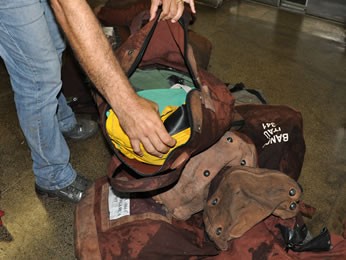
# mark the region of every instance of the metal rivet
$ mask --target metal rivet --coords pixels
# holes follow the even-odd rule
[[[289,207],[291,211],[292,210],[295,210],[297,206],[295,202],[291,203]]]
[[[240,164],[243,166],[246,165],[246,161],[244,160],[242,160]]]
[[[233,142],[233,141],[232,137],[227,137],[227,141],[229,142]]]
[[[205,176],[206,177],[210,176],[210,171],[206,170],[203,172],[204,177]]]
[[[132,55],[133,54],[133,50],[129,50],[128,53],[128,55]]]
[[[217,236],[221,235],[222,231],[222,228],[220,227],[216,229],[216,234]]]
[[[214,206],[218,203],[218,199],[216,198],[210,203]]]
[[[291,190],[290,188],[289,195],[292,196],[296,195],[296,191],[293,187]]]

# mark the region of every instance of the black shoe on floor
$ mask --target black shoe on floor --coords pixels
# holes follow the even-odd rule
[[[82,191],[84,191],[91,186],[92,182],[92,181],[81,175],[77,174],[76,178],[74,182],[75,183],[72,183],[76,188]]]
[[[98,125],[95,121],[86,119],[77,119],[77,123],[75,127],[71,130],[66,132],[63,132],[63,135],[68,138],[76,140],[83,140],[88,138],[92,136],[96,133],[98,129]]]
[[[65,201],[76,203],[77,203],[82,199],[87,188],[91,185],[91,181],[82,176],[77,174],[77,176],[74,182],[68,186],[62,189],[56,190],[48,190],[38,186],[39,185],[35,184],[35,190],[38,195],[43,196],[47,196],[53,198],[59,198]]]

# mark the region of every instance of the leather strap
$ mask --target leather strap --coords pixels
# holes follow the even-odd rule
[[[182,131],[190,127],[188,116],[188,112],[187,109],[185,105],[182,105],[175,111],[164,121],[164,125],[167,131],[171,136]]]

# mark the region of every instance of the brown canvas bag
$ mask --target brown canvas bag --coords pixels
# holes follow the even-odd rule
[[[80,259],[161,259],[164,257],[170,259],[186,259],[207,256],[214,256],[219,254],[219,250],[212,241],[205,236],[202,214],[196,214],[185,221],[176,220],[167,213],[164,206],[155,202],[148,193],[143,193],[135,195],[127,194],[121,194],[121,196],[130,198],[130,215],[113,220],[108,219],[110,210],[108,205],[109,183],[106,176],[95,181],[94,185],[88,190],[86,195],[76,207],[75,218],[75,230],[76,256]],[[252,185],[250,194],[257,193],[255,197],[259,201],[267,199],[271,209],[276,208],[272,201],[266,194]],[[247,211],[241,216],[246,219],[250,217],[253,212],[256,212],[257,207],[252,211],[254,204],[246,206],[246,202],[252,197],[241,198]],[[251,227],[252,222],[248,226],[238,221],[234,226],[240,226],[244,230]],[[273,183],[276,189],[280,189],[281,180],[275,179]],[[244,167],[251,169],[246,171],[243,175],[248,175],[252,170],[256,171],[258,168]],[[248,193],[249,189],[240,182],[242,191],[243,187]],[[283,201],[287,194],[279,196]],[[257,183],[262,183],[261,178],[258,178]],[[268,171],[264,173],[266,175]]]
[[[156,203],[149,197],[131,198],[131,215],[114,220],[109,220],[108,195],[110,186],[106,176],[95,181],[92,187],[88,190],[86,195],[76,207],[75,216],[75,252],[77,259],[107,260],[108,259],[188,259],[191,257],[196,259],[199,256],[216,256],[218,252],[213,243],[205,238],[203,229],[201,228],[202,222],[202,216],[195,216],[188,221],[178,221],[167,217],[162,205]]]
[[[110,108],[101,97],[95,97],[100,113],[100,121],[106,138],[109,142],[116,156],[112,158],[109,169],[109,176],[112,186],[119,191],[134,192],[156,190],[167,186],[177,181],[184,166],[190,157],[205,150],[218,141],[225,132],[230,129],[233,116],[234,99],[224,83],[211,74],[198,67],[194,58],[193,49],[188,45],[185,20],[181,19],[179,23],[172,23],[165,21],[153,21],[148,23],[126,40],[116,51],[116,55],[122,67],[130,78],[136,68],[143,68],[149,66],[164,66],[185,73],[190,76],[196,88],[189,92],[186,99],[186,104],[189,124],[191,128],[191,135],[187,143],[177,148],[171,152],[162,166],[149,165],[126,157],[113,147],[105,128],[105,112]],[[129,180],[124,178],[124,171],[138,178]]]
[[[278,226],[280,225],[291,229],[297,224],[303,223],[296,217],[285,219],[271,215],[254,225],[245,225],[240,221],[232,227],[247,231],[239,237],[227,240],[227,250],[221,251],[205,234],[203,219],[203,212],[197,213],[187,220],[183,221],[170,218],[162,206],[143,194],[139,197],[131,198],[131,215],[114,220],[109,220],[108,195],[110,186],[106,176],[95,181],[92,187],[88,190],[86,195],[76,207],[75,216],[75,252],[77,259],[90,259],[94,260],[117,259],[232,259],[324,259],[340,260],[345,259],[346,249],[346,239],[336,234],[330,234],[331,250],[322,252],[294,252],[288,249]],[[240,214],[237,220],[247,219],[257,212],[252,206],[246,208],[251,214]],[[256,198],[266,199],[262,195]]]
[[[138,31],[149,19],[149,15],[147,11],[150,9],[151,1],[149,0],[109,0],[103,5],[96,8],[95,13],[101,24],[106,27],[113,27],[116,35],[116,41],[115,46],[118,46],[125,42],[128,37]],[[210,60],[212,45],[209,39],[199,34],[188,28],[187,31],[189,44],[191,45],[194,51],[194,55],[198,66],[206,70],[207,70]],[[186,17],[188,17],[189,24],[194,23],[194,17],[189,7],[185,6],[184,12]]]
[[[294,260],[303,259],[310,260],[315,259],[324,260],[328,259],[333,260],[341,260],[345,259],[346,253],[346,238],[339,235],[331,233],[330,236],[330,250],[324,251],[312,251],[296,252],[287,249],[287,245],[285,242],[278,226],[281,225],[292,229],[297,224],[301,225],[303,223],[297,218],[292,218],[284,220],[278,217],[272,215],[267,218],[256,225],[245,233],[239,238],[231,240],[229,242],[227,251],[222,251],[219,255],[211,257],[206,257],[205,259],[221,260],[228,259],[237,259],[252,260],[257,259],[284,260]]]
[[[182,169],[181,177],[167,178],[168,173],[148,174],[138,182],[139,172],[127,169],[127,165],[115,156],[110,165],[109,177],[100,178],[88,191],[86,197],[77,205],[75,219],[76,256],[80,259],[268,259],[345,259],[346,239],[331,233],[331,250],[326,252],[294,252],[288,249],[278,225],[293,228],[299,222],[299,218],[295,217],[284,220],[271,214],[265,218],[271,212],[279,216],[287,210],[287,205],[282,212],[281,205],[267,207],[263,201],[271,201],[271,197],[263,189],[261,194],[256,196],[259,202],[251,205],[245,213],[234,210],[230,215],[222,210],[216,216],[225,217],[223,221],[213,217],[216,226],[221,223],[224,231],[229,227],[241,230],[241,237],[226,236],[222,241],[212,236],[217,231],[217,227],[211,228],[207,236],[202,214],[212,215],[213,202],[218,190],[224,189],[223,184],[244,183],[240,181],[231,181],[232,174],[228,174],[230,180],[218,181],[226,177],[213,170],[209,171],[202,165],[193,169],[197,169],[196,182],[200,188],[194,189],[193,184],[194,177],[187,181],[186,189],[193,189],[168,206],[169,196],[165,202],[157,203],[152,196],[157,200],[164,190],[168,192],[185,177],[184,170],[190,167],[189,163],[202,154],[209,155],[208,150],[213,150],[224,137],[221,136],[214,144],[193,154]],[[304,157],[305,149],[302,127],[302,121],[300,113],[286,106],[259,106],[245,105],[237,108],[238,115],[245,120],[245,126],[239,130],[243,135],[233,132],[229,133],[236,139],[235,135],[242,138],[238,143],[247,145],[237,147],[231,154],[235,154],[235,161],[248,155],[247,150],[254,154],[254,142],[258,155],[259,167],[281,171],[298,180]],[[126,190],[154,190],[158,187],[164,187],[154,192],[130,193],[131,207],[131,215],[115,220],[109,220],[107,198],[111,181],[115,176],[124,181],[119,188]],[[270,170],[269,176],[274,173],[282,180],[276,183],[273,190],[284,185],[284,196],[279,196],[286,199],[290,189],[284,184],[290,184],[292,179],[281,178],[282,173]],[[179,207],[180,200],[184,209],[193,204],[191,212],[183,211],[182,220],[177,220],[173,207]],[[277,142],[271,141],[271,145],[263,145],[280,132],[288,134],[287,142]],[[206,210],[195,213],[199,209],[193,207],[205,198],[205,191],[210,192]],[[268,171],[264,169],[252,168],[249,174],[238,175],[241,181],[242,177],[255,175],[257,171]],[[185,191],[184,184],[172,193],[173,196]],[[189,205],[188,200],[193,192],[197,194]],[[250,221],[243,225],[241,220],[249,218],[257,223]],[[303,208],[302,201],[293,213]],[[252,201],[248,196],[243,202]],[[234,193],[222,192],[225,196]],[[268,123],[265,130],[262,123]],[[229,168],[223,172],[231,173]],[[252,187],[245,185],[244,190]],[[228,249],[220,252],[221,247]],[[267,129],[274,129],[271,131],[264,133]],[[200,158],[200,163],[207,159]],[[250,159],[246,159],[248,167]],[[234,220],[230,224],[225,221]],[[257,218],[252,219],[253,213]],[[133,179],[137,182],[128,182]],[[263,215],[262,208],[266,209]],[[107,104],[100,102],[101,106]],[[218,167],[213,164],[211,168]],[[207,176],[211,177],[205,182]],[[300,186],[295,186],[298,191]],[[233,217],[238,212],[237,218]],[[112,174],[117,170],[116,175]]]
[[[255,144],[258,156],[258,164],[260,168],[266,168],[281,171],[296,180],[299,178],[304,161],[305,149],[306,151],[303,128],[303,121],[301,113],[290,107],[285,105],[272,105],[250,104],[237,105],[235,109],[243,119],[244,124],[239,131],[249,137]]]

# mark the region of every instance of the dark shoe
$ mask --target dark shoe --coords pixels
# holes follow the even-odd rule
[[[48,190],[38,186],[39,185],[35,184],[35,190],[37,194],[41,196],[45,196],[59,198],[66,201],[75,203],[79,202],[82,198],[84,194],[86,189],[91,185],[91,181],[88,180],[84,177],[78,174],[74,182],[68,186],[62,189],[56,190]]]
[[[92,182],[92,181],[81,175],[77,174],[76,178],[73,184],[74,184],[75,187],[81,191],[84,191],[91,186]]]
[[[76,140],[83,140],[88,138],[92,136],[97,132],[98,128],[98,124],[94,121],[86,119],[78,119],[77,122],[76,126],[71,130],[67,132],[63,132],[63,135],[68,138],[70,138]]]

